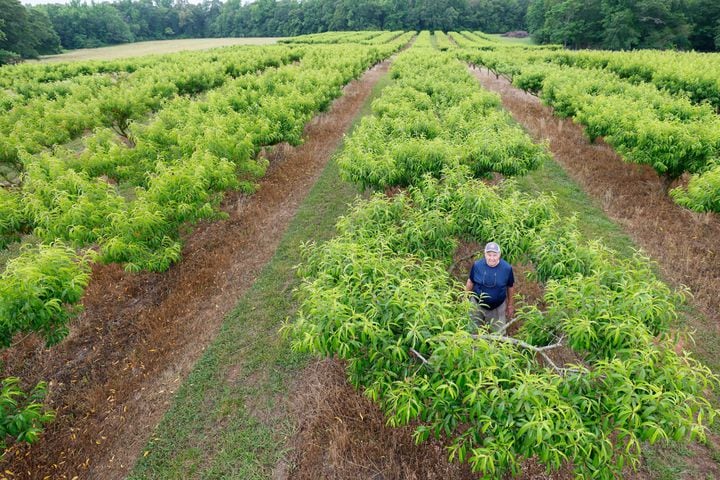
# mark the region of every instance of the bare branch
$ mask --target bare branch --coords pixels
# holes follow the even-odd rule
[[[485,340],[509,343],[534,352],[541,356],[549,366],[559,374],[562,375],[569,373],[580,373],[579,369],[559,367],[545,352],[546,351],[563,346],[564,337],[561,337],[553,344],[540,347],[536,347],[521,340],[502,335],[483,334],[483,335],[472,334],[471,337],[476,339],[480,338]],[[423,365],[429,368],[433,367],[427,359],[418,351],[411,347],[408,352],[421,361]]]
[[[540,347],[536,347],[538,351],[550,350],[551,349],[563,346],[562,341],[563,343],[564,337],[565,336],[562,336],[553,344]]]
[[[517,322],[519,319],[519,317],[515,317],[505,324],[499,331],[499,333],[506,333],[506,332],[510,326]]]
[[[422,361],[424,365],[430,366],[429,362],[417,351],[413,348],[411,348],[413,347],[409,348],[409,352]]]
[[[22,343],[34,333],[32,332],[30,332],[12,344],[10,347],[13,348],[17,346]]]
[[[472,337],[491,341],[495,341],[509,343],[534,352],[538,354],[557,372],[561,374],[572,372],[578,372],[580,370],[561,367],[558,367],[553,361],[545,352],[545,351],[562,346],[563,336],[554,344],[541,347],[537,347],[520,340],[514,338],[501,335],[492,335],[488,334],[478,335],[473,334]]]

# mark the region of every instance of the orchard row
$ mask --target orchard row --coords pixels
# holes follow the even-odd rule
[[[450,458],[469,462],[474,470],[496,479],[520,470],[523,459],[535,458],[554,471],[569,463],[580,478],[616,478],[627,464],[637,466],[642,443],[702,438],[717,412],[703,396],[718,384],[714,374],[687,355],[676,355],[668,329],[683,298],[656,278],[646,257],[622,258],[598,242],[583,242],[575,223],[559,216],[552,197],[518,194],[510,180],[492,188],[479,180],[490,172],[521,173],[534,166],[544,147],[536,145],[499,110],[497,96],[480,90],[464,65],[450,55],[417,46],[399,55],[391,71],[394,81],[373,104],[373,116],[364,120],[348,141],[339,159],[342,175],[361,186],[381,190],[394,186],[409,186],[406,190],[359,201],[337,224],[338,236],[324,244],[307,246],[300,269],[299,314],[283,328],[297,350],[346,359],[350,381],[383,408],[390,426],[414,424],[418,443],[432,436],[447,438]],[[497,241],[509,262],[531,264],[535,279],[543,284],[544,296],[538,304],[520,302],[517,334],[493,333],[470,322],[470,306],[461,282],[449,275],[459,243]]]
[[[458,53],[459,57],[474,64],[483,66],[510,79],[514,85],[538,96],[561,117],[570,117],[583,126],[590,141],[602,136],[626,161],[649,165],[661,176],[668,187],[684,174],[692,174],[687,186],[674,188],[669,193],[680,205],[699,212],[709,211],[720,212],[720,118],[717,113],[720,100],[720,56],[709,54],[649,51],[631,52],[577,52],[541,48],[505,47],[480,38],[473,47],[471,42],[463,43],[467,48]]]
[[[216,210],[224,191],[238,189],[251,193],[268,165],[258,154],[262,147],[284,142],[300,144],[304,125],[342,93],[343,86],[402,47],[413,35],[412,31],[376,45],[246,47],[190,56],[158,57],[156,62],[139,61],[139,67],[104,84],[102,69],[85,71],[59,66],[55,77],[51,68],[37,68],[50,78],[72,78],[72,88],[66,95],[28,94],[7,110],[17,121],[3,121],[3,160],[17,165],[18,178],[10,188],[0,188],[0,253],[8,259],[0,277],[0,346],[9,347],[19,334],[38,333],[49,346],[63,340],[90,278],[92,262],[121,262],[129,270],[163,271],[181,257],[180,226],[223,215]],[[27,393],[16,378],[5,378],[0,389],[0,448],[8,438],[32,443],[53,415],[39,404],[47,388],[43,382]],[[79,145],[58,145],[85,131]],[[181,68],[175,62],[187,60]]]

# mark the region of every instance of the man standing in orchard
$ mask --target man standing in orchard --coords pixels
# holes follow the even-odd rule
[[[479,325],[484,323],[489,325],[494,332],[503,332],[506,322],[506,315],[511,318],[514,314],[513,294],[514,288],[514,276],[512,266],[501,258],[501,251],[499,245],[494,242],[488,242],[484,250],[484,258],[476,261],[471,268],[466,285],[466,290],[473,293],[471,301],[477,304],[471,318]]]

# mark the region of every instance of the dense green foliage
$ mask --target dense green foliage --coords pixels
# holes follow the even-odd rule
[[[42,54],[56,53],[60,51],[60,40],[44,11],[25,7],[17,0],[0,0],[0,65],[16,62],[23,58],[35,58]]]
[[[181,257],[180,228],[203,219],[219,218],[217,207],[225,190],[241,188],[250,194],[267,167],[267,160],[257,156],[262,147],[284,142],[300,144],[305,123],[342,93],[342,86],[404,45],[413,34],[394,35],[394,40],[374,46],[355,45],[303,47],[293,46],[251,47],[165,57],[131,63],[87,64],[85,70],[62,66],[12,69],[0,78],[13,97],[6,116],[25,120],[1,124],[10,134],[4,138],[6,163],[16,163],[21,170],[19,186],[0,189],[0,249],[29,232],[33,233],[0,275],[0,347],[9,347],[18,334],[39,334],[51,346],[64,338],[90,277],[90,264],[95,260],[124,263],[127,270],[164,271]],[[36,402],[44,391],[42,384],[27,396],[14,380],[9,378],[0,403],[0,442],[10,435],[18,441],[33,442],[51,415]],[[84,113],[97,129],[86,132],[80,148],[57,145],[79,131],[62,128]],[[41,78],[62,79],[68,90],[54,98],[30,88],[34,71]],[[58,120],[55,133],[45,121],[49,115]],[[146,113],[160,109],[150,120]],[[105,83],[102,76],[110,76],[114,81]],[[87,84],[98,78],[94,89]],[[44,139],[33,145],[31,138]]]
[[[717,413],[703,396],[719,384],[710,371],[687,355],[676,355],[667,328],[675,319],[684,292],[674,292],[655,277],[647,258],[621,258],[597,242],[583,243],[575,224],[558,216],[552,199],[544,196],[533,198],[517,193],[511,182],[492,188],[475,179],[466,165],[445,166],[437,178],[417,170],[407,191],[388,196],[377,194],[367,201],[358,200],[351,212],[337,223],[338,236],[322,245],[308,245],[299,271],[302,281],[297,293],[302,305],[296,318],[284,327],[298,350],[345,359],[350,381],[383,407],[390,425],[415,424],[415,440],[422,441],[433,435],[447,439],[450,458],[469,462],[474,470],[496,479],[518,471],[523,458],[535,457],[552,471],[570,462],[579,478],[616,479],[626,465],[637,466],[642,442],[678,441],[702,437]],[[499,241],[507,261],[533,264],[535,278],[545,284],[541,303],[522,305],[516,318],[521,327],[516,337],[493,333],[471,324],[463,286],[448,274],[459,241]],[[399,65],[414,63],[417,80],[427,71],[422,55],[411,51],[398,57]],[[385,142],[405,141],[402,131]],[[564,349],[565,363],[553,354],[556,349]],[[397,90],[389,89],[387,103],[397,98]],[[428,70],[427,86],[439,80]],[[421,115],[428,102],[417,101]]]
[[[25,169],[20,197],[25,208],[24,220],[41,241],[50,242],[61,239],[81,248],[99,243],[103,261],[125,263],[129,270],[164,270],[180,256],[179,228],[182,224],[216,216],[214,209],[224,191],[230,188],[254,189],[254,180],[263,175],[267,160],[254,158],[261,147],[284,141],[294,144],[300,143],[304,124],[319,110],[324,110],[340,92],[343,85],[405,42],[403,37],[382,47],[315,47],[310,52],[288,47],[269,47],[235,51],[243,61],[233,63],[231,68],[224,62],[211,63],[213,70],[209,73],[201,64],[184,73],[185,79],[195,75],[203,81],[196,92],[222,83],[202,100],[179,96],[165,103],[157,116],[148,124],[124,123],[120,129],[102,128],[84,139],[82,152],[58,147],[54,152],[37,155],[19,154]],[[108,102],[119,106],[107,112],[116,116],[135,100],[147,102],[152,99],[131,90],[124,95],[101,96],[97,102],[100,112]],[[3,229],[3,235],[10,236],[20,226],[17,220]],[[255,70],[270,64],[280,67],[261,74]],[[139,92],[153,88],[153,77],[147,76],[148,83]],[[11,206],[18,196],[8,196],[2,203]],[[125,121],[133,120],[137,115],[124,115]],[[282,66],[285,62],[301,59],[298,63]],[[217,60],[217,54],[206,54]]]
[[[696,105],[683,95],[675,95],[649,82],[631,82],[610,71],[594,69],[591,74],[582,68],[564,65],[563,59],[574,58],[571,54],[540,53],[514,49],[502,49],[494,51],[467,51],[461,55],[471,62],[484,65],[497,73],[508,75],[516,86],[537,94],[561,116],[571,117],[586,127],[585,132],[591,140],[601,136],[628,161],[650,165],[663,177],[667,187],[685,172],[700,174],[712,168],[720,156],[720,120],[715,111],[707,102]],[[546,59],[556,59],[560,65],[545,62]],[[665,72],[670,69],[661,67]]]
[[[626,464],[636,465],[642,443],[704,437],[705,421],[717,414],[704,398],[705,390],[717,382],[709,371],[687,356],[677,356],[664,332],[676,315],[675,305],[679,297],[653,276],[645,258],[619,259],[599,244],[583,244],[574,226],[559,219],[549,198],[533,199],[513,193],[512,186],[494,190],[460,172],[448,172],[440,182],[429,179],[392,198],[379,195],[359,204],[338,225],[338,236],[326,244],[309,247],[300,271],[303,281],[298,291],[302,304],[300,316],[285,328],[295,337],[294,348],[347,359],[350,381],[383,406],[391,426],[419,422],[415,435],[419,442],[431,435],[448,436],[450,457],[470,462],[474,469],[494,477],[518,471],[522,458],[536,457],[549,468],[558,469],[568,459],[578,474],[590,478],[614,478]],[[538,277],[546,283],[544,306],[525,305],[517,315],[522,327],[516,339],[469,328],[469,308],[460,284],[447,274],[458,239],[498,240],[507,247],[509,261],[532,261]],[[573,365],[553,362],[551,351],[559,345],[574,355]]]
[[[716,212],[720,213],[720,166],[716,166],[702,173],[691,176],[690,180],[686,188],[679,187],[675,189],[671,190],[670,194],[678,204],[695,211],[702,212]]]
[[[35,443],[42,431],[42,425],[52,421],[55,413],[44,408],[41,403],[45,396],[47,388],[46,384],[41,382],[28,393],[24,392],[19,385],[19,379],[14,377],[4,378],[0,387],[0,451],[4,450],[8,443],[8,438],[18,442]]]
[[[378,44],[385,43],[395,39],[404,32],[400,31],[392,31],[388,32],[376,31],[357,31],[341,32],[328,32],[296,36],[279,40],[280,43],[303,44],[329,44],[356,43],[366,45]]]
[[[710,103],[716,110],[720,110],[720,68],[716,54],[708,53],[644,50],[628,52],[594,51],[587,50],[577,51],[566,50],[546,51],[536,48],[527,59],[536,62],[549,62],[588,69],[602,69],[613,72],[622,78],[637,84],[645,82],[674,94],[682,96],[687,95],[695,104]]]
[[[44,245],[24,249],[19,256],[9,261],[5,269],[0,276],[0,348],[10,346],[15,334],[36,332],[42,335],[48,345],[56,344],[68,333],[68,323],[77,311],[75,304],[79,301],[89,281],[89,262],[92,255],[77,256],[74,250],[58,242],[51,245]]]
[[[716,2],[708,0],[692,0],[686,1],[666,0],[619,1],[613,0],[531,0],[527,13],[528,29],[539,43],[559,43],[572,48],[599,48],[617,50],[624,50],[640,48],[681,49],[716,50],[720,44],[720,7]]]
[[[258,0],[250,3],[234,0],[223,2],[206,0],[198,5],[180,1],[160,2],[141,0],[86,5],[82,4],[43,7],[52,21],[64,47],[73,48],[141,40],[192,37],[224,37],[289,36],[339,30],[402,30],[441,29],[446,31],[460,27],[498,32],[523,28],[528,0],[415,0],[411,2],[396,0]]]
[[[151,61],[140,59],[136,61],[114,62],[100,70],[99,62],[82,62],[70,70],[61,65],[56,67],[65,81],[54,82],[42,81],[43,72],[52,71],[51,67],[22,65],[7,67],[0,73],[0,80],[6,84],[5,92],[0,93],[0,102],[7,110],[0,119],[0,164],[11,164],[22,170],[21,152],[35,154],[47,147],[64,143],[85,132],[100,126],[112,127],[130,142],[128,124],[161,107],[164,101],[180,96],[195,95],[217,88],[229,80],[254,72],[298,60],[302,54],[294,49],[267,47],[249,49],[235,48],[203,53],[187,52],[156,57]],[[41,81],[29,78],[36,72],[40,73]]]
[[[373,116],[364,118],[352,137],[347,142],[339,161],[343,177],[362,186],[380,189],[389,187],[410,185],[427,173],[437,176],[449,165],[467,164],[475,176],[483,177],[495,172],[507,175],[518,175],[536,167],[546,154],[542,147],[535,145],[504,111],[499,110],[499,98],[491,93],[478,91],[476,82],[469,74],[466,68],[452,56],[418,46],[427,43],[426,31],[416,43],[412,54],[406,54],[396,60],[391,73],[397,84],[386,89],[382,96],[373,103]]]
[[[221,2],[208,0],[201,3],[193,3],[182,1],[123,0],[110,3],[101,2],[97,3],[76,2],[69,4],[56,4],[40,6],[36,8],[46,13],[59,37],[63,47],[68,49],[87,48],[137,41],[179,38],[193,38],[213,36],[210,32],[211,23],[218,17],[221,7]]]
[[[21,229],[26,222],[19,193],[16,191],[0,188],[0,249],[5,248],[8,244],[18,240],[18,235]]]

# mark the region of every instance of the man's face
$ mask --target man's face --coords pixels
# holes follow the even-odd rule
[[[494,267],[498,265],[500,258],[500,254],[495,252],[486,252],[484,253],[487,265],[491,267]]]

